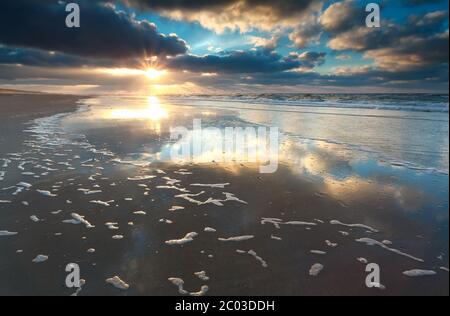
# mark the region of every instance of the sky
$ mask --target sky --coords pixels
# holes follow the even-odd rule
[[[323,0],[89,0],[68,1],[48,0],[1,0],[0,5],[0,88],[72,93],[215,94],[262,93],[448,93],[449,57],[448,2],[440,0],[343,0],[339,1]],[[378,3],[381,9],[381,28],[368,28],[365,21],[368,14],[365,9],[368,3]],[[80,28],[68,28],[65,23],[67,13],[65,9],[69,2],[76,2],[80,8]]]

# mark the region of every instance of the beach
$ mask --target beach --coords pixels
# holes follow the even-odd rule
[[[354,99],[319,107],[309,100],[307,105],[264,98],[258,100],[203,97],[148,97],[112,96],[90,97],[23,94],[11,93],[0,95],[0,295],[125,295],[216,296],[329,295],[448,295],[448,95],[446,111],[388,107],[388,105],[343,107],[342,104],[356,104]],[[170,153],[181,144],[170,137],[170,129],[179,126],[192,130],[195,119],[200,119],[205,128],[248,127],[280,128],[276,171],[261,174],[261,161],[249,161],[241,152],[231,159],[220,160],[222,151],[204,151],[198,159],[173,161]],[[79,265],[84,284],[79,291],[65,287],[66,266],[73,263]],[[380,287],[368,287],[366,267],[371,263],[378,264],[381,272]],[[208,132],[204,143],[218,142]]]

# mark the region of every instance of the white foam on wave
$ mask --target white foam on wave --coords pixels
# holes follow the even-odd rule
[[[193,175],[193,173],[185,169],[181,169],[177,171],[174,171],[175,174],[186,175]]]
[[[437,274],[435,271],[430,270],[426,270],[414,269],[415,270],[411,270],[403,272],[404,275],[410,277],[418,277],[429,276],[433,276]]]
[[[263,268],[267,268],[269,267],[267,262],[261,257],[253,250],[245,251],[241,250],[237,250],[237,253],[243,254],[247,254],[253,257],[260,263]]]
[[[203,285],[200,290],[201,291],[196,292],[192,292],[188,294],[191,296],[196,297],[200,297],[206,295],[209,290],[209,287],[205,285]]]
[[[179,206],[178,206],[173,206],[168,210],[172,212],[174,211],[183,210],[185,209],[185,207]]]
[[[156,178],[156,176],[152,175],[145,175],[143,176],[138,176],[132,177],[128,177],[127,180],[132,181],[139,181],[148,180]]]
[[[184,237],[180,239],[169,240],[165,242],[165,244],[170,245],[183,245],[185,244],[193,241],[196,236],[197,238],[198,234],[196,232],[192,232],[190,233],[189,233]]]
[[[184,289],[184,280],[180,278],[169,278],[168,280],[174,285],[178,288],[178,290],[179,294],[184,295],[188,294],[189,293],[185,290]]]
[[[234,194],[226,192],[224,192],[222,193],[226,196],[226,200],[221,201],[223,202],[232,201],[238,202],[244,204],[248,204],[247,202],[240,199],[235,196]]]
[[[333,248],[338,247],[338,244],[336,243],[334,243],[328,240],[325,241],[325,242],[327,246]]]
[[[194,273],[195,277],[196,275],[200,280],[205,281],[209,281],[210,279],[207,275],[206,271],[202,271]]]
[[[2,166],[3,168],[7,168],[12,161],[9,159],[1,158],[3,159],[0,159],[1,160],[3,161],[3,165]]]
[[[205,285],[201,287],[200,291],[196,292],[191,292],[191,293],[185,290],[184,287],[185,283],[183,279],[179,278],[169,278],[168,280],[174,285],[178,288],[178,290],[179,294],[184,295],[188,295],[196,297],[204,296],[209,291],[209,287]]]
[[[48,256],[44,255],[39,255],[34,259],[31,261],[34,263],[42,263],[48,260],[49,258]]]
[[[424,262],[424,260],[413,256],[396,249],[391,248],[381,242],[375,240],[370,238],[362,238],[355,240],[358,242],[367,244],[369,246],[378,246],[384,249],[397,254],[411,259],[420,262]]]
[[[216,201],[218,200],[212,200],[211,198],[204,202],[194,199],[194,197],[197,197],[204,194],[205,193],[203,190],[202,192],[195,194],[184,194],[175,196],[175,197],[184,199],[185,200],[191,203],[199,205],[199,206],[211,203],[213,203],[219,206],[223,206],[223,204],[219,202]]]
[[[283,225],[303,226],[317,226],[317,224],[312,222],[296,221],[292,221],[284,222],[283,220],[276,218],[262,218],[261,223],[262,225],[269,224],[273,224],[276,229],[280,229],[282,224]]]
[[[363,264],[368,264],[368,260],[366,258],[360,257],[361,258],[357,258],[357,261]]]
[[[25,188],[23,187],[15,187],[16,189],[16,191],[11,194],[14,195],[14,196],[19,194],[22,193]]]
[[[372,232],[377,233],[380,231],[369,226],[362,224],[349,224],[343,223],[337,220],[333,220],[329,222],[331,223],[329,224],[335,225],[339,225],[352,228],[361,228],[366,229]]]
[[[315,277],[317,276],[323,271],[324,267],[322,264],[318,263],[316,263],[311,267],[309,271],[309,275]]]
[[[109,207],[112,205],[110,204],[114,202],[114,200],[108,201],[104,202],[106,201],[96,200],[92,200],[94,201],[90,201],[90,203],[99,205],[107,207]]]
[[[110,161],[121,164],[130,165],[137,167],[141,167],[143,168],[148,167],[152,164],[149,162],[145,162],[131,161],[127,161],[119,159],[113,159]]]
[[[193,184],[190,184],[190,186],[201,187],[219,188],[225,189],[224,188],[229,185],[230,185],[230,183],[226,183],[212,184],[204,184],[197,183]]]
[[[76,190],[83,192],[86,195],[90,195],[102,193],[102,190],[92,190],[79,188],[79,189]]]
[[[318,255],[326,255],[327,253],[327,252],[319,250],[311,250],[310,253]]]
[[[181,183],[181,181],[176,179],[173,179],[169,177],[163,177],[164,180],[166,180],[166,184],[170,186],[172,186],[176,184]]]
[[[189,193],[190,191],[184,188],[182,188],[175,186],[171,186],[168,185],[164,186],[157,186],[158,189],[169,189],[176,190],[183,193]]]
[[[18,234],[17,232],[1,231],[0,232],[0,237],[5,236],[13,236]]]
[[[72,213],[71,215],[72,219],[68,220],[64,220],[63,223],[70,224],[78,225],[80,224],[84,224],[88,229],[95,228],[90,222],[85,219],[85,217],[76,213]]]
[[[44,196],[49,197],[57,197],[57,195],[56,194],[52,194],[50,191],[42,190],[36,190],[36,192],[37,192]]]
[[[243,235],[245,236],[240,236],[225,238],[218,238],[219,241],[226,242],[238,242],[250,240],[255,238],[255,236],[251,235]]]
[[[106,279],[106,283],[110,284],[116,288],[120,290],[127,290],[131,287],[119,277],[117,276],[112,277],[114,278],[110,278]]]
[[[116,222],[107,222],[106,224],[105,222],[105,227],[106,225],[108,229],[111,230],[119,230],[119,227],[117,225],[119,224]]]
[[[217,206],[224,206],[223,202],[224,203],[230,201],[235,201],[244,204],[248,204],[248,203],[236,197],[233,193],[223,192],[226,198],[224,200],[218,199],[209,198],[205,201],[204,202],[199,200],[194,199],[194,197],[197,197],[202,195],[205,194],[205,190],[201,192],[196,194],[184,194],[175,196],[175,197],[184,199],[191,203],[201,206],[201,205],[212,204],[216,205]]]
[[[26,189],[30,189],[32,186],[32,185],[26,182],[21,182],[17,184],[17,186],[22,187]]]

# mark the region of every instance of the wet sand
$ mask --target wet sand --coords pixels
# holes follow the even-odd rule
[[[21,125],[26,123],[33,119],[48,116],[59,113],[74,111],[77,106],[76,102],[81,98],[78,96],[42,94],[31,92],[25,92],[10,90],[0,89],[0,123],[1,127],[0,140],[0,146],[5,153],[10,150],[14,150],[23,142]]]
[[[156,128],[143,132],[139,123],[128,123],[133,129],[114,123],[85,129],[85,135],[60,130],[60,119],[36,122],[21,148],[0,147],[0,158],[9,159],[4,180],[0,182],[0,200],[11,201],[0,205],[0,231],[18,232],[14,235],[0,237],[0,295],[70,295],[76,291],[64,286],[66,264],[77,263],[86,282],[79,295],[181,295],[177,287],[168,279],[183,279],[186,294],[199,292],[202,286],[208,286],[207,295],[448,295],[448,259],[448,201],[441,197],[448,194],[448,175],[423,174],[377,162],[375,167],[372,160],[357,162],[334,145],[320,143],[308,146],[295,155],[309,157],[308,171],[298,169],[290,163],[283,162],[275,174],[260,174],[256,166],[245,162],[226,165],[213,162],[180,165],[158,161],[146,166],[139,161],[129,162],[129,153],[140,150],[157,152],[167,133]],[[383,289],[370,289],[365,286],[366,266],[358,258],[380,265]],[[104,281],[117,275],[131,287],[126,291],[117,289]],[[412,278],[402,273],[414,269],[433,270],[437,275]],[[325,268],[315,277],[310,275],[310,268],[319,262]],[[84,216],[87,223],[70,224],[74,213]],[[44,263],[32,263],[38,254],[49,256]],[[367,245],[367,241],[376,241],[383,245]],[[18,184],[19,180],[29,183],[31,187]],[[209,279],[198,277],[203,270]],[[17,124],[17,134],[23,128]],[[12,195],[22,186],[22,192]]]

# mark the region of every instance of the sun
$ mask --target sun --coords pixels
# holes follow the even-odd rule
[[[162,70],[158,70],[153,68],[149,68],[145,70],[145,74],[149,79],[154,80],[159,78],[164,75],[166,71]]]

